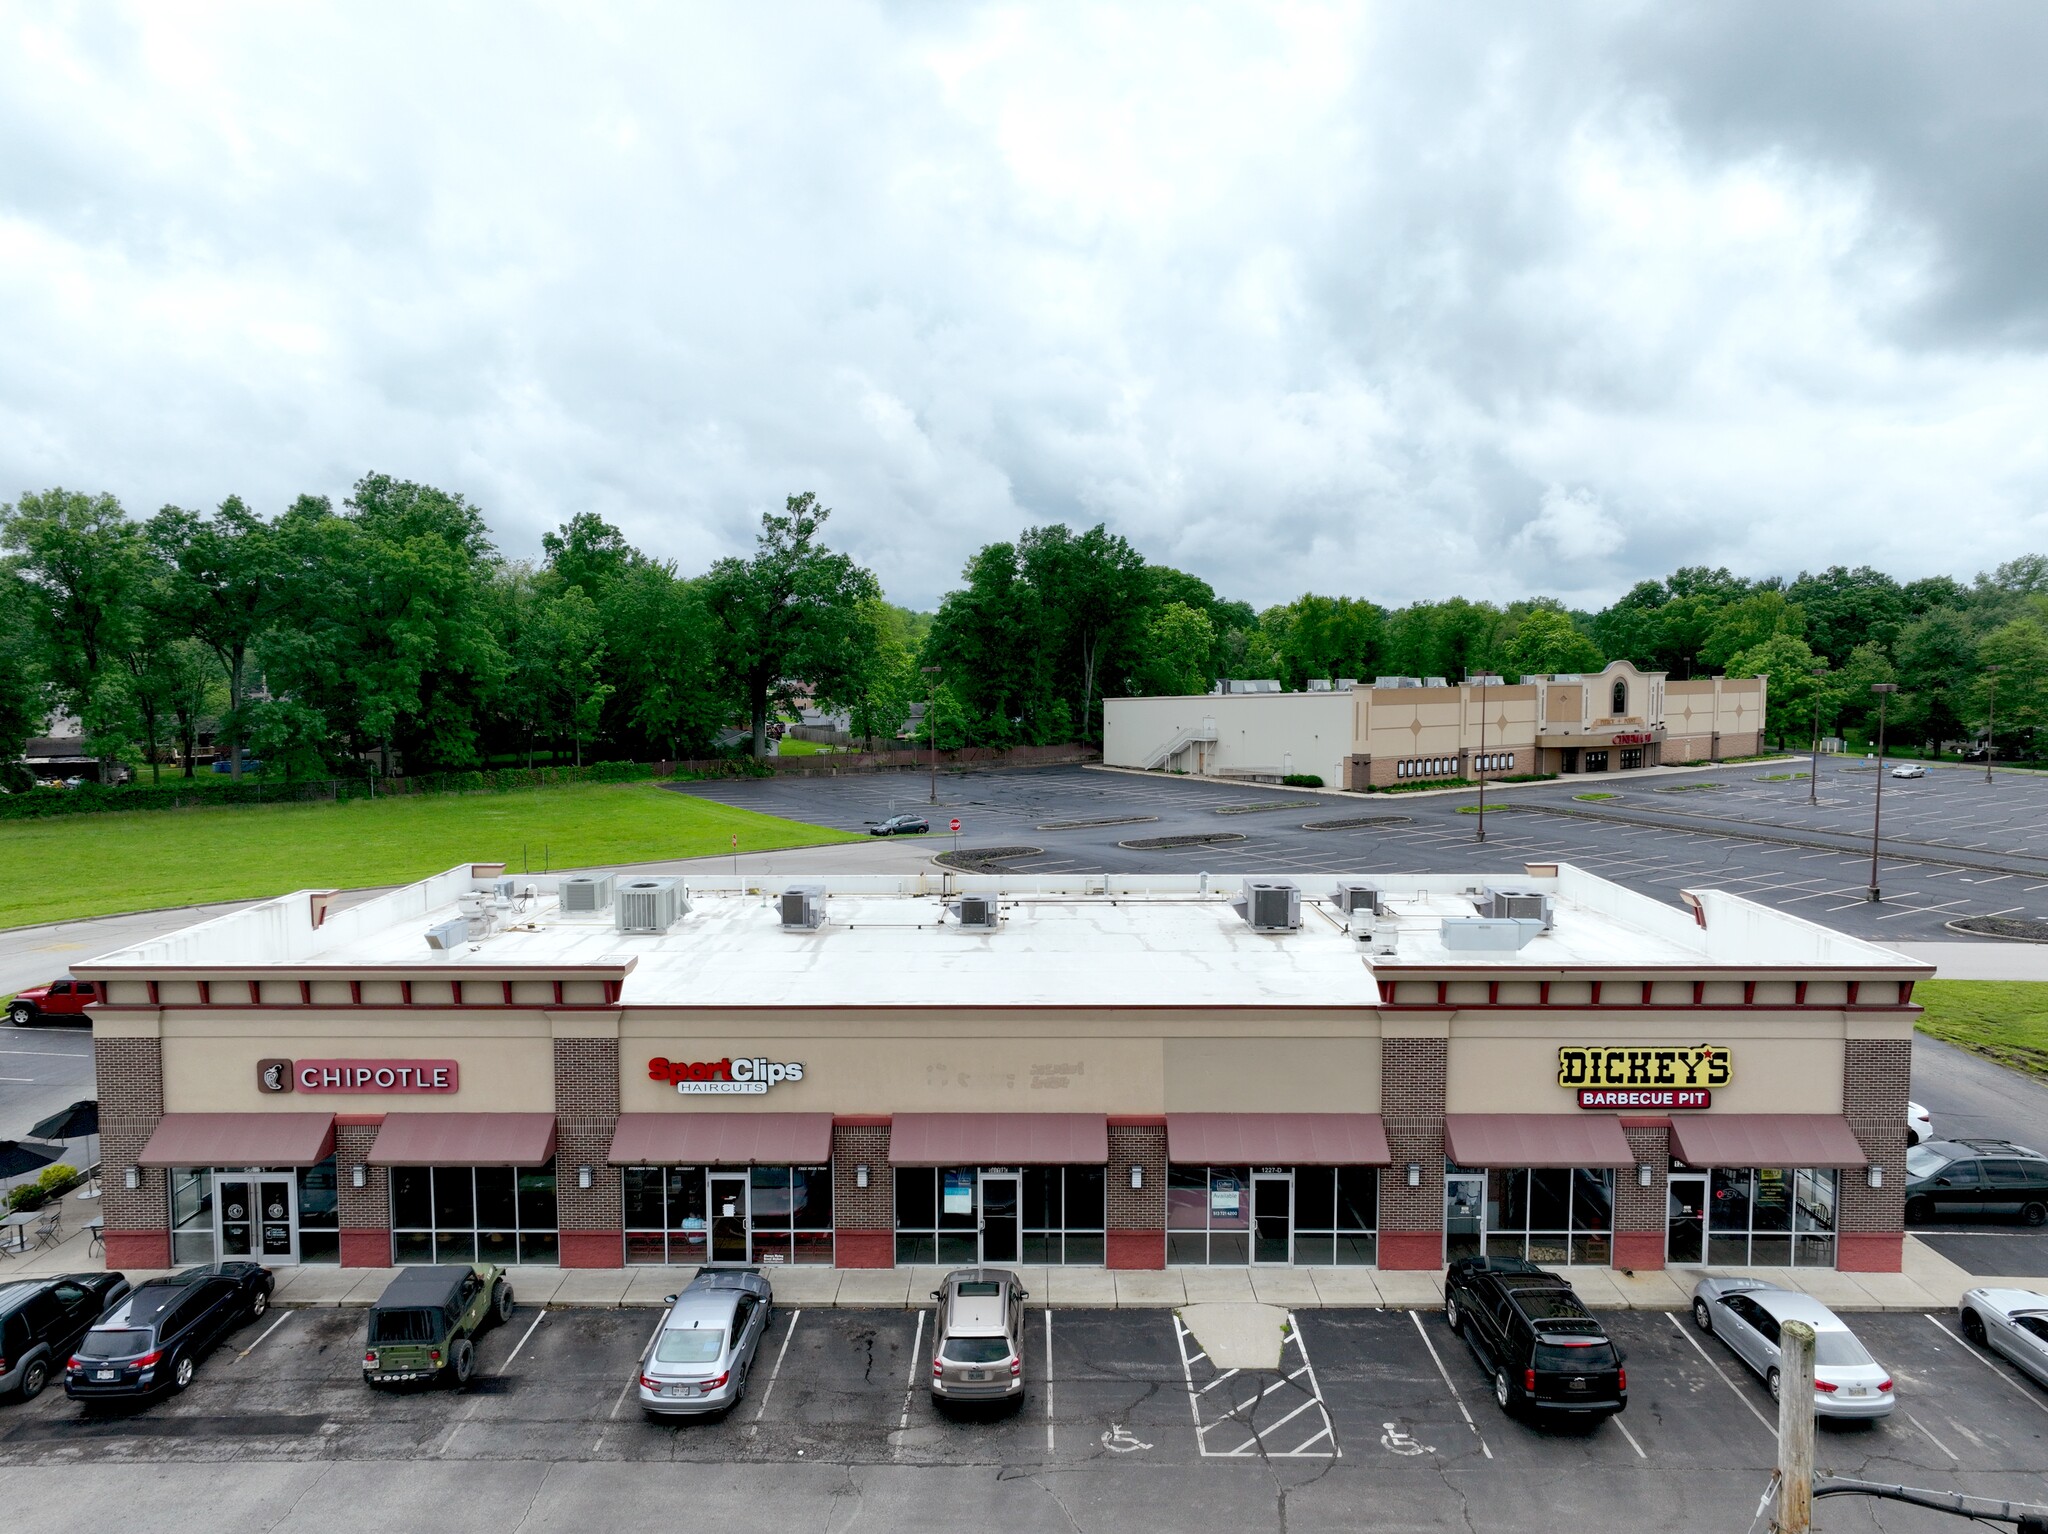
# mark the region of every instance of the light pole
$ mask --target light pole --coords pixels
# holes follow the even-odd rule
[[[931,760],[929,804],[936,806],[936,775],[938,752],[936,733],[936,691],[941,668],[932,666],[922,668],[924,674],[932,678],[925,723],[931,743]]]
[[[1817,789],[1821,734],[1821,711],[1823,698],[1821,680],[1826,674],[1826,667],[1817,667],[1810,670],[1815,683],[1815,715],[1811,767],[1809,775],[1809,805],[1817,807]]]
[[[1478,754],[1475,762],[1478,785],[1477,826],[1476,841],[1483,844],[1485,840],[1485,740],[1486,710],[1485,697],[1488,681],[1496,675],[1488,670],[1473,674],[1471,680],[1477,684],[1480,709]]]
[[[1995,718],[1995,688],[1997,676],[2001,669],[2000,664],[1991,664],[1986,667],[1989,690],[1987,705],[1987,722],[1985,746],[1985,780],[1988,786],[1992,781],[1993,729]]]
[[[1884,735],[1888,697],[1899,689],[1895,683],[1871,683],[1871,691],[1879,697],[1880,715],[1877,749],[1877,784],[1874,802],[1871,864],[1867,897],[1869,902],[1878,902],[1882,899],[1878,881],[1879,842],[1881,823],[1881,801],[1884,776]]]

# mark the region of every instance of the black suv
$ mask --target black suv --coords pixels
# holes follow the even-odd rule
[[[63,1368],[74,1347],[110,1306],[129,1293],[129,1282],[118,1272],[76,1273],[52,1279],[33,1279],[0,1285],[0,1393],[18,1392],[23,1400],[35,1398],[52,1375]]]
[[[1910,1222],[1965,1217],[2016,1219],[2030,1226],[2048,1225],[2048,1160],[2038,1152],[2006,1141],[1985,1139],[1936,1139],[1908,1149],[1905,1218]]]
[[[1491,1373],[1494,1397],[1506,1413],[1595,1418],[1615,1415],[1626,1407],[1626,1373],[1621,1352],[1607,1337],[1602,1326],[1564,1279],[1519,1258],[1465,1257],[1452,1264],[1446,1274],[1445,1315],[1452,1330],[1462,1335]]]
[[[252,1261],[226,1261],[143,1282],[86,1334],[66,1364],[66,1396],[85,1402],[143,1399],[190,1385],[199,1359],[236,1326],[261,1316],[268,1309],[274,1281],[269,1270]]]

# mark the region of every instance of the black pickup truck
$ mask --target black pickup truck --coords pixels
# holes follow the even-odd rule
[[[1468,1257],[1452,1263],[1446,1273],[1445,1312],[1450,1329],[1463,1336],[1489,1372],[1496,1403],[1509,1415],[1598,1418],[1617,1414],[1627,1406],[1626,1374],[1621,1353],[1566,1280],[1518,1257]]]

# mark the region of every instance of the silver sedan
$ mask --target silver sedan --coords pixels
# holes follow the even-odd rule
[[[1974,1345],[2000,1353],[2040,1384],[2048,1385],[2048,1296],[2024,1290],[1978,1288],[1967,1291],[1959,1303],[1959,1320],[1964,1336]]]
[[[638,1366],[638,1397],[643,1411],[652,1417],[713,1414],[731,1409],[743,1399],[749,1376],[772,1313],[772,1289],[768,1281],[754,1269],[709,1269],[701,1271],[681,1294],[668,1297],[669,1311]]]
[[[1691,1306],[1697,1328],[1720,1338],[1735,1355],[1766,1380],[1775,1401],[1780,1389],[1780,1338],[1784,1321],[1804,1321],[1815,1329],[1815,1409],[1818,1416],[1854,1419],[1878,1418],[1890,1415],[1895,1403],[1892,1377],[1869,1354],[1843,1321],[1814,1297],[1752,1279],[1707,1277],[1696,1286]]]

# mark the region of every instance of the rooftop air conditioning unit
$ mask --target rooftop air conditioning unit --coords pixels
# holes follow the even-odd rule
[[[467,918],[457,918],[439,924],[428,929],[425,935],[428,946],[438,952],[453,951],[468,941],[469,925]]]
[[[1332,690],[1332,685],[1330,679],[1324,678],[1309,678],[1306,685],[1309,692],[1328,692]]]
[[[1542,929],[1540,921],[1529,919],[1476,916],[1467,918],[1447,917],[1442,922],[1441,939],[1444,949],[1455,951],[1515,952],[1525,946],[1539,935]]]
[[[1255,932],[1283,932],[1297,930],[1300,925],[1300,890],[1291,881],[1261,881],[1245,879],[1241,897],[1232,906]]]
[[[512,876],[501,876],[492,881],[491,892],[498,901],[509,903],[517,898],[518,880]]]
[[[1548,931],[1554,926],[1554,909],[1552,897],[1542,893],[1490,889],[1474,904],[1480,915],[1497,919],[1522,919],[1538,921],[1541,930]]]
[[[999,925],[998,899],[991,895],[963,895],[947,908],[963,929],[993,932]]]
[[[560,910],[566,914],[599,914],[611,909],[616,881],[614,874],[598,875],[575,875],[563,878],[559,885]]]
[[[687,908],[686,892],[680,879],[673,877],[649,877],[624,882],[617,887],[614,906],[616,929],[621,932],[654,933],[665,932],[678,921]]]
[[[779,899],[781,925],[786,930],[814,930],[824,925],[826,890],[822,884],[791,885],[783,891]]]
[[[1339,909],[1355,917],[1361,913],[1380,914],[1381,908],[1378,889],[1370,884],[1351,882],[1340,882],[1336,885],[1332,899]]]

